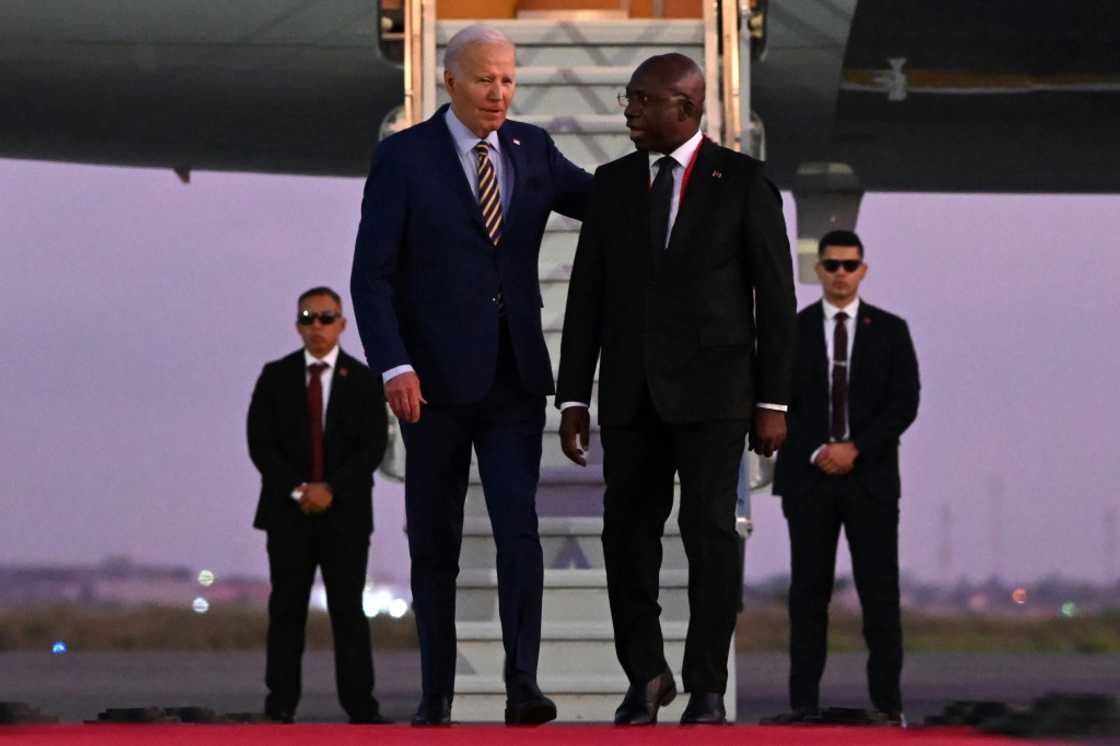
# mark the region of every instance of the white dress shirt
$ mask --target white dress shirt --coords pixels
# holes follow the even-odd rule
[[[310,365],[317,363],[322,363],[328,366],[320,372],[320,382],[322,393],[322,426],[325,433],[326,426],[326,417],[333,376],[340,350],[339,346],[335,345],[328,353],[321,358],[315,358],[305,347],[304,352],[304,359],[305,385],[309,385],[311,376]],[[290,494],[291,498],[297,502],[301,499],[303,492],[302,486],[297,486]]]
[[[477,202],[478,198],[478,157],[473,148],[482,140],[462,123],[454,113],[452,108],[448,107],[444,118],[451,135],[468,183]],[[514,184],[512,164],[507,154],[502,151],[500,141],[496,131],[492,131],[484,140],[488,146],[490,154],[490,161],[495,171],[503,215],[508,215]],[[404,364],[382,372],[383,384],[400,374],[415,370],[410,364]]]
[[[668,227],[666,233],[666,249],[668,246],[679,210],[684,173],[694,157],[703,140],[702,132],[698,129],[695,134],[668,155],[675,162],[672,168],[673,186]],[[651,186],[659,170],[658,163],[664,154],[651,151],[648,155],[650,171],[649,177]],[[789,408],[785,405],[767,403],[757,403],[756,407],[785,412]],[[570,401],[562,403],[560,407],[561,411],[573,406],[588,407],[587,403]]]
[[[858,297],[849,304],[841,309],[822,298],[824,334],[827,362],[828,390],[830,394],[828,398],[829,404],[829,423],[832,419],[832,404],[831,397],[833,370],[835,356],[833,346],[836,324],[836,315],[842,311],[847,314],[847,318],[844,322],[847,333],[847,351],[846,355],[849,389],[851,382],[851,364],[855,338],[858,328],[857,320],[860,302]],[[850,425],[847,413],[845,413],[845,428],[844,441],[850,436]],[[826,444],[822,444],[811,454],[810,462],[815,463],[816,457]]]

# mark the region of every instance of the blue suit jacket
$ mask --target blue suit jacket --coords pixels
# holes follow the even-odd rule
[[[431,404],[464,404],[481,400],[494,382],[499,330],[496,297],[500,288],[521,380],[529,392],[542,395],[554,393],[552,369],[542,330],[538,259],[540,244],[550,210],[582,220],[590,190],[591,176],[565,159],[543,128],[508,120],[498,131],[501,147],[512,165],[515,184],[499,247],[494,248],[484,230],[481,212],[468,183],[445,121],[445,105],[430,119],[384,140],[378,146],[365,188],[351,280],[355,317],[370,367],[379,372],[410,363],[419,375],[422,392]]]

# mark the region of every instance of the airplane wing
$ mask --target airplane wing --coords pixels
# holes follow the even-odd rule
[[[807,162],[846,162],[869,191],[1116,192],[1120,185],[1120,3],[1103,0],[770,0],[767,6],[766,56],[752,66],[752,104],[765,126],[767,159],[780,187],[790,189],[799,166]],[[403,99],[401,67],[379,52],[379,12],[371,0],[8,0],[0,6],[0,157],[177,168],[355,176],[365,174],[383,117]]]

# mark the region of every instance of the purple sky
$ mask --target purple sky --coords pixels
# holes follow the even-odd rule
[[[244,420],[249,394],[262,364],[299,346],[291,321],[297,293],[322,282],[346,292],[362,183],[355,180],[196,173],[186,187],[170,172],[0,161],[0,288],[6,307],[0,380],[4,520],[0,524],[0,562],[90,562],[109,554],[264,575],[264,536],[250,528],[258,481],[245,447]],[[894,195],[867,195],[859,224],[871,267],[863,297],[909,319],[923,372],[923,401],[918,421],[905,436],[903,450],[902,569],[922,579],[983,578],[998,570],[1012,584],[1059,572],[1066,577],[1105,581],[1108,562],[1103,516],[1120,503],[1112,466],[1120,413],[1120,351],[1115,342],[1118,318],[1120,197]],[[407,571],[401,488],[381,481],[375,491],[376,521],[372,566],[375,578],[401,580]],[[786,527],[774,498],[755,497],[756,532],[748,548],[748,572],[753,578],[787,571]],[[951,514],[951,567],[945,568],[946,510]],[[343,347],[362,355],[354,329],[343,336]],[[801,306],[817,298],[815,286],[798,286]],[[794,227],[793,200],[786,194],[787,220]]]

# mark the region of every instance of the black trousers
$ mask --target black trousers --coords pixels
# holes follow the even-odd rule
[[[631,684],[642,685],[666,669],[658,600],[663,528],[672,510],[675,472],[680,475],[681,495],[678,520],[689,565],[689,595],[690,617],[683,664],[683,684],[686,691],[724,694],[727,686],[727,660],[740,597],[740,557],[735,522],[736,488],[749,423],[744,419],[675,426],[661,421],[647,394],[639,417],[627,427],[602,427],[605,481],[603,544],[617,656]]]
[[[505,678],[508,697],[519,700],[537,692],[537,665],[539,656],[543,594],[543,560],[535,502],[539,477],[546,397],[524,391],[506,328],[503,322],[494,386],[480,402],[466,405],[425,405],[418,423],[402,423],[407,450],[405,503],[410,555],[413,604],[420,644],[423,694],[453,697],[457,642],[455,623],[455,598],[472,446],[475,451],[497,551],[498,602],[505,654]]]
[[[788,601],[790,624],[790,699],[792,708],[819,707],[819,684],[827,657],[828,608],[833,588],[839,531],[843,527],[850,548],[854,579],[863,614],[863,635],[869,651],[867,670],[870,697],[875,709],[887,712],[902,711],[900,680],[903,659],[900,605],[898,550],[899,503],[894,500],[884,501],[873,498],[852,475],[822,478],[818,490],[795,498],[783,498],[783,510],[788,522],[792,560],[791,584]]]
[[[372,662],[369,624],[363,610],[362,597],[365,585],[369,546],[369,536],[344,536],[329,529],[321,518],[307,517],[300,529],[269,533],[267,545],[271,585],[267,642],[266,682],[268,689],[266,709],[295,711],[301,692],[301,660],[304,647],[309,598],[317,566],[321,570],[326,592],[334,645],[336,684],[340,705],[352,717],[363,716],[373,701],[374,675]]]

